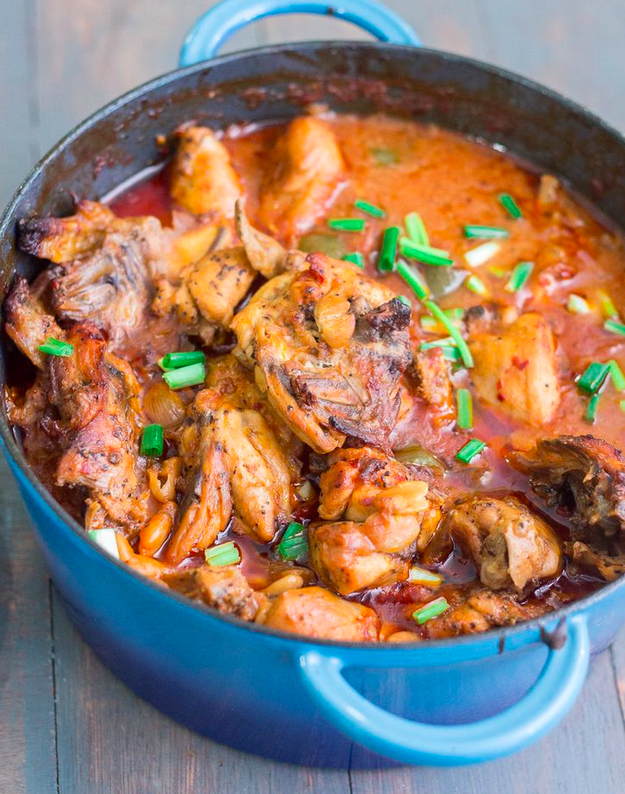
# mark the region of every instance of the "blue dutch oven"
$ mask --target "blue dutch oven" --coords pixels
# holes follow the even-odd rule
[[[625,616],[625,580],[616,581],[590,597],[540,619],[485,634],[420,644],[371,646],[304,639],[230,618],[151,583],[101,552],[50,495],[29,468],[3,411],[1,432],[6,454],[27,506],[52,577],[79,632],[109,668],[142,697],[173,718],[219,742],[260,755],[306,765],[360,767],[392,763],[455,765],[494,759],[523,748],[549,731],[573,705],[582,687],[591,657],[607,647]],[[336,7],[319,0],[225,0],[202,17],[183,43],[180,68],[123,96],[77,127],[40,162],[19,189],[0,222],[0,285],[5,293],[16,271],[30,276],[38,266],[15,247],[15,225],[19,217],[70,212],[71,193],[95,199],[163,157],[154,139],[189,118],[214,126],[290,118],[311,102],[324,102],[338,111],[365,113],[381,111],[432,122],[495,143],[561,177],[617,223],[623,213],[625,139],[582,108],[527,80],[466,58],[419,48],[418,38],[405,23],[374,0],[344,0]],[[216,58],[218,47],[238,28],[261,17],[295,11],[337,16],[361,26],[383,43],[324,42],[268,47]]]

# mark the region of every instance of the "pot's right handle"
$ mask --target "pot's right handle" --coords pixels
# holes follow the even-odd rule
[[[420,40],[410,26],[391,10],[376,0],[339,0],[336,4],[322,0],[221,0],[195,23],[186,37],[181,50],[179,66],[189,66],[215,56],[225,41],[235,32],[246,25],[268,16],[291,13],[306,13],[341,18],[362,28],[383,42],[420,47]]]
[[[432,725],[414,722],[383,710],[355,691],[342,675],[343,662],[334,656],[309,650],[300,657],[301,674],[306,687],[319,709],[329,721],[350,737],[374,752],[404,763],[447,766],[478,762],[498,758],[519,750],[541,737],[558,723],[577,699],[585,679],[590,657],[590,646],[585,616],[577,615],[567,621],[567,640],[562,648],[550,651],[545,665],[538,680],[521,700],[500,714],[474,723],[455,725]]]

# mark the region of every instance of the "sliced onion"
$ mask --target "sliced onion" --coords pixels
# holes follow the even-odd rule
[[[169,388],[165,382],[160,381],[152,385],[146,394],[144,401],[144,409],[147,415],[152,422],[161,425],[165,428],[171,428],[175,427],[181,423],[185,414],[185,406],[180,396]]]
[[[399,450],[395,450],[394,455],[397,460],[401,462],[424,467],[434,470],[440,473],[444,473],[445,468],[443,464],[436,456],[420,445],[412,445]]]

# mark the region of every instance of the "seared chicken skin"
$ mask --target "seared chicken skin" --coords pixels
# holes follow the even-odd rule
[[[235,316],[231,324],[239,343],[237,354],[247,365],[254,368],[258,385],[266,393],[271,404],[298,437],[318,452],[328,452],[342,445],[348,435],[369,443],[385,446],[396,419],[399,406],[399,380],[410,359],[408,332],[411,311],[385,287],[365,277],[359,269],[349,263],[332,260],[319,253],[293,258],[298,269],[276,276],[259,289],[246,307]]]
[[[291,122],[275,147],[263,185],[260,199],[259,220],[272,233],[291,245],[323,216],[343,179],[345,168],[343,158],[333,132],[324,120],[313,117],[298,117]]]

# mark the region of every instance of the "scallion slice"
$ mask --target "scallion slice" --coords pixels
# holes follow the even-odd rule
[[[441,329],[445,330],[444,326],[441,325],[440,322],[433,317],[425,315],[420,318],[420,326],[426,331],[430,333],[437,333],[441,332]],[[465,311],[461,308],[450,309],[444,310],[449,319],[459,327]]]
[[[49,355],[60,357],[68,357],[72,355],[74,351],[74,346],[70,343],[62,341],[48,335],[43,345],[38,346],[38,350]]]
[[[625,390],[625,375],[616,360],[612,359],[608,363],[610,370],[610,376],[615,390],[620,392]]]
[[[434,588],[438,587],[443,582],[443,578],[441,575],[415,565],[413,565],[409,571],[408,581],[413,584],[419,584]]]
[[[463,254],[465,261],[472,267],[477,267],[484,264],[499,252],[501,245],[493,240],[482,244],[468,251]]]
[[[449,607],[447,600],[443,597],[440,597],[428,603],[414,611],[412,615],[413,619],[420,625],[444,613]]]
[[[344,261],[348,261],[355,264],[362,269],[365,264],[364,255],[359,252],[351,252],[342,257]]]
[[[400,241],[400,250],[403,256],[413,259],[432,266],[451,267],[453,264],[453,260],[449,256],[447,251],[427,245],[416,244],[407,238],[402,237]]]
[[[509,237],[509,232],[506,228],[490,226],[469,224],[464,226],[464,233],[465,237],[473,239],[503,239]]]
[[[435,348],[440,348],[442,351],[445,359],[453,363],[458,363],[461,359],[461,355],[459,350],[453,341],[449,338],[446,339],[436,340],[432,342],[421,343],[420,347],[420,351],[426,351]]]
[[[580,296],[572,293],[568,297],[566,307],[569,312],[576,314],[585,314],[591,311],[589,306],[586,300]]]
[[[88,530],[87,534],[96,544],[116,559],[120,558],[116,537],[116,531],[112,528],[103,528],[105,529],[92,530]]]
[[[418,212],[412,212],[405,216],[404,222],[405,224],[407,234],[411,241],[417,244],[428,246],[429,244],[429,237],[423,221]]]
[[[458,389],[456,394],[457,400],[457,424],[460,429],[472,429],[473,425],[473,412],[472,397],[470,391],[465,388]]]
[[[456,458],[462,462],[468,464],[483,451],[486,446],[485,442],[475,438],[466,443],[456,454]]]
[[[205,554],[205,559],[208,564],[214,567],[219,567],[237,564],[241,561],[241,556],[239,550],[233,542],[229,541],[206,549]]]
[[[513,270],[509,280],[505,287],[506,291],[511,292],[518,292],[526,285],[530,277],[534,267],[534,262],[519,262]]]
[[[625,412],[625,400],[623,400],[619,402],[619,406],[622,411]]]
[[[501,203],[506,210],[513,219],[518,219],[522,217],[522,213],[516,202],[512,196],[504,193],[499,195],[499,199]]]
[[[578,381],[577,385],[579,389],[593,395],[602,385],[610,371],[610,365],[597,362],[592,362],[587,368]]]
[[[295,522],[290,522],[287,527],[278,546],[278,551],[283,560],[295,560],[307,553],[308,549],[308,543],[305,532],[305,528],[302,524]]]
[[[204,363],[195,363],[195,364],[164,372],[163,378],[169,387],[174,390],[185,388],[203,383],[205,379],[205,367]]]
[[[452,346],[453,348],[456,344],[454,340],[450,337],[443,338],[427,342],[421,342],[419,350],[424,351],[437,347]]]
[[[339,231],[360,232],[365,228],[365,222],[363,219],[345,218],[334,218],[327,221],[329,228]]]
[[[616,321],[612,319],[605,320],[604,327],[609,332],[619,335],[625,335],[625,324]]]
[[[613,319],[618,317],[618,312],[612,299],[604,290],[599,290],[597,293],[597,297],[604,317]]]
[[[446,315],[444,311],[432,300],[425,300],[424,304],[434,317],[440,321],[456,344],[460,352],[463,362],[467,368],[472,368],[474,364],[473,358],[469,348],[458,328],[454,324]]]
[[[159,366],[162,370],[167,371],[177,369],[197,363],[204,363],[205,359],[205,354],[201,351],[185,351],[183,352],[176,352],[168,353],[157,362]]]
[[[363,199],[357,199],[354,203],[355,207],[365,213],[373,217],[379,218],[383,218],[387,215],[384,210]]]
[[[397,271],[412,289],[420,300],[424,300],[431,293],[427,285],[422,279],[420,275],[415,272],[407,263],[400,259],[397,263]]]
[[[397,243],[401,230],[397,227],[390,227],[385,230],[383,237],[381,254],[378,263],[378,269],[383,272],[392,272],[395,268],[397,249]]]
[[[485,284],[478,276],[474,275],[469,275],[465,281],[465,285],[467,289],[478,295],[482,296],[486,296],[488,294],[488,290]]]
[[[585,418],[587,422],[593,423],[595,422],[598,406],[599,401],[601,397],[600,393],[596,393],[590,398],[585,414]]]
[[[496,266],[492,266],[487,269],[491,274],[498,278],[502,278],[506,277],[509,273],[504,269]]]
[[[159,424],[151,424],[144,427],[141,440],[140,451],[142,455],[153,457],[157,457],[162,455],[164,446],[163,433],[163,427]]]

